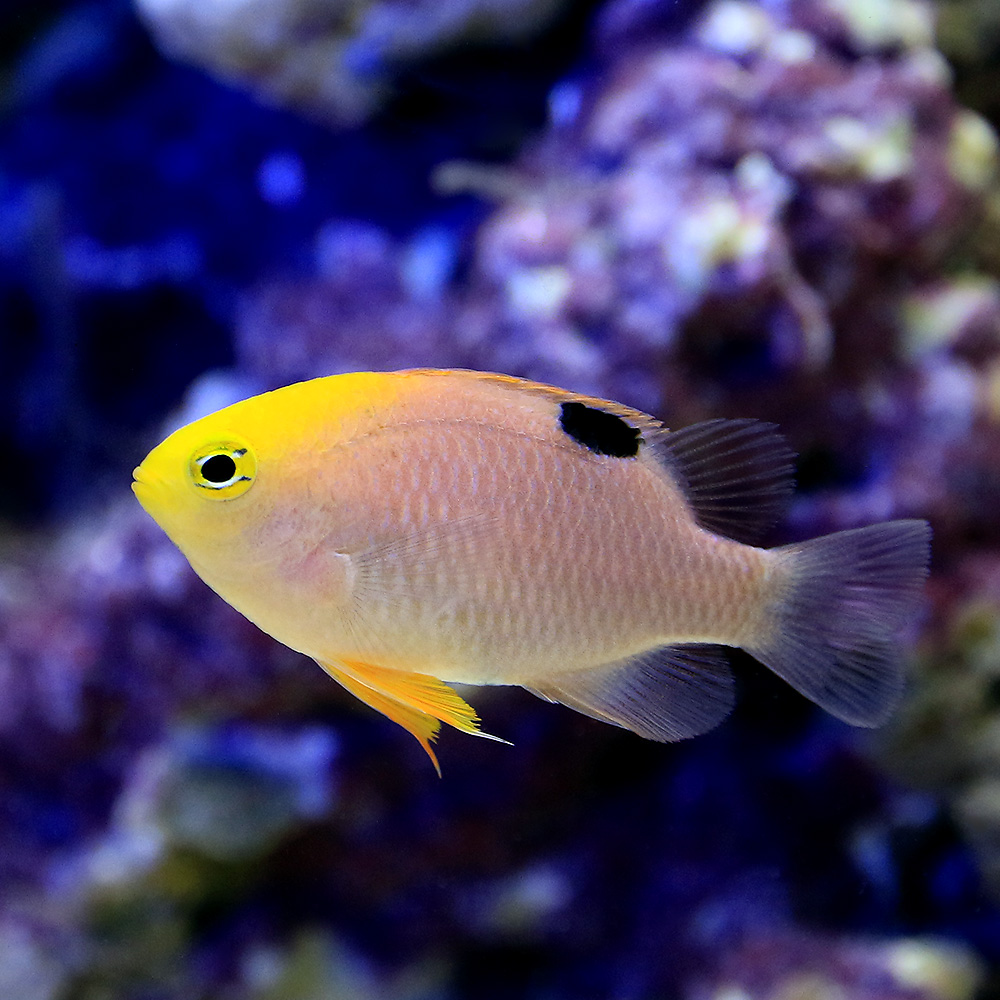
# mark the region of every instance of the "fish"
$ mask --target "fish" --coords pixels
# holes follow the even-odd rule
[[[930,527],[919,518],[888,521],[770,548],[755,544],[777,518],[793,486],[794,455],[775,425],[751,419],[711,419],[675,430],[629,406],[510,376],[463,370],[416,369],[331,375],[290,385],[235,403],[178,429],[152,450],[132,474],[134,495],[209,587],[266,633],[313,659],[349,692],[412,733],[441,774],[433,744],[443,724],[488,739],[476,712],[452,685],[513,685],[649,739],[666,742],[697,736],[720,724],[734,707],[734,679],[726,649],[743,649],[813,702],[848,724],[870,728],[886,722],[903,693],[906,672],[898,635],[916,616],[930,556]]]

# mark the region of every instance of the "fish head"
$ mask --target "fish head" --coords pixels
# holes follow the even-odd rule
[[[370,485],[379,472],[359,460],[351,443],[378,433],[385,426],[395,398],[392,378],[374,372],[330,376],[288,386],[241,401],[178,429],[152,450],[135,470],[132,488],[138,500],[208,585],[266,631],[301,650],[312,649],[306,634],[318,624],[307,617],[330,619],[333,610],[350,601],[351,555],[371,545]]]
[[[349,441],[378,429],[386,401],[392,399],[383,377],[372,372],[324,377],[274,390],[233,404],[179,428],[154,448],[134,471],[132,489],[142,506],[179,548],[201,577],[224,596],[245,588],[284,585],[278,576],[306,580],[311,572],[318,572],[316,553],[345,547],[345,535],[364,531],[364,510],[350,499],[352,478]]]
[[[201,573],[203,568],[231,575],[252,563],[270,560],[280,548],[285,520],[274,515],[281,510],[282,459],[275,429],[244,404],[236,404],[179,428],[153,449],[133,472],[132,490],[142,506]]]

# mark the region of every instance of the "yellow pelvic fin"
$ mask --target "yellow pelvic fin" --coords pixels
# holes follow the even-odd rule
[[[474,709],[444,682],[430,675],[399,671],[355,661],[341,660],[332,662],[318,661],[321,667],[351,693],[407,730],[416,738],[430,758],[440,776],[440,765],[429,742],[437,737],[442,721],[465,733],[501,742],[508,742],[479,730],[479,718]]]

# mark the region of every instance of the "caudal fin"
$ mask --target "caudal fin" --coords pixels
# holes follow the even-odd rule
[[[929,561],[930,526],[923,520],[899,520],[841,532],[772,550],[777,562],[775,577],[779,582],[767,637],[746,650],[822,708],[850,724],[872,727],[885,722],[901,697],[905,678],[896,634],[916,612]]]

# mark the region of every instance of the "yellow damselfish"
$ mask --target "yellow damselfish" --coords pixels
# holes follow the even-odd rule
[[[929,557],[929,526],[921,520],[898,520],[766,550],[749,544],[772,522],[791,487],[792,454],[772,425],[749,420],[713,420],[671,432],[644,412],[508,376],[464,371],[418,370],[338,375],[299,383],[234,404],[177,430],[151,452],[133,474],[135,495],[208,585],[267,633],[313,658],[349,691],[412,732],[438,767],[431,743],[443,722],[481,736],[474,710],[446,683],[513,684],[654,740],[681,740],[717,726],[734,705],[733,679],[721,646],[741,647],[830,713],[854,725],[873,726],[886,720],[902,691],[903,671],[895,635],[915,612]]]

